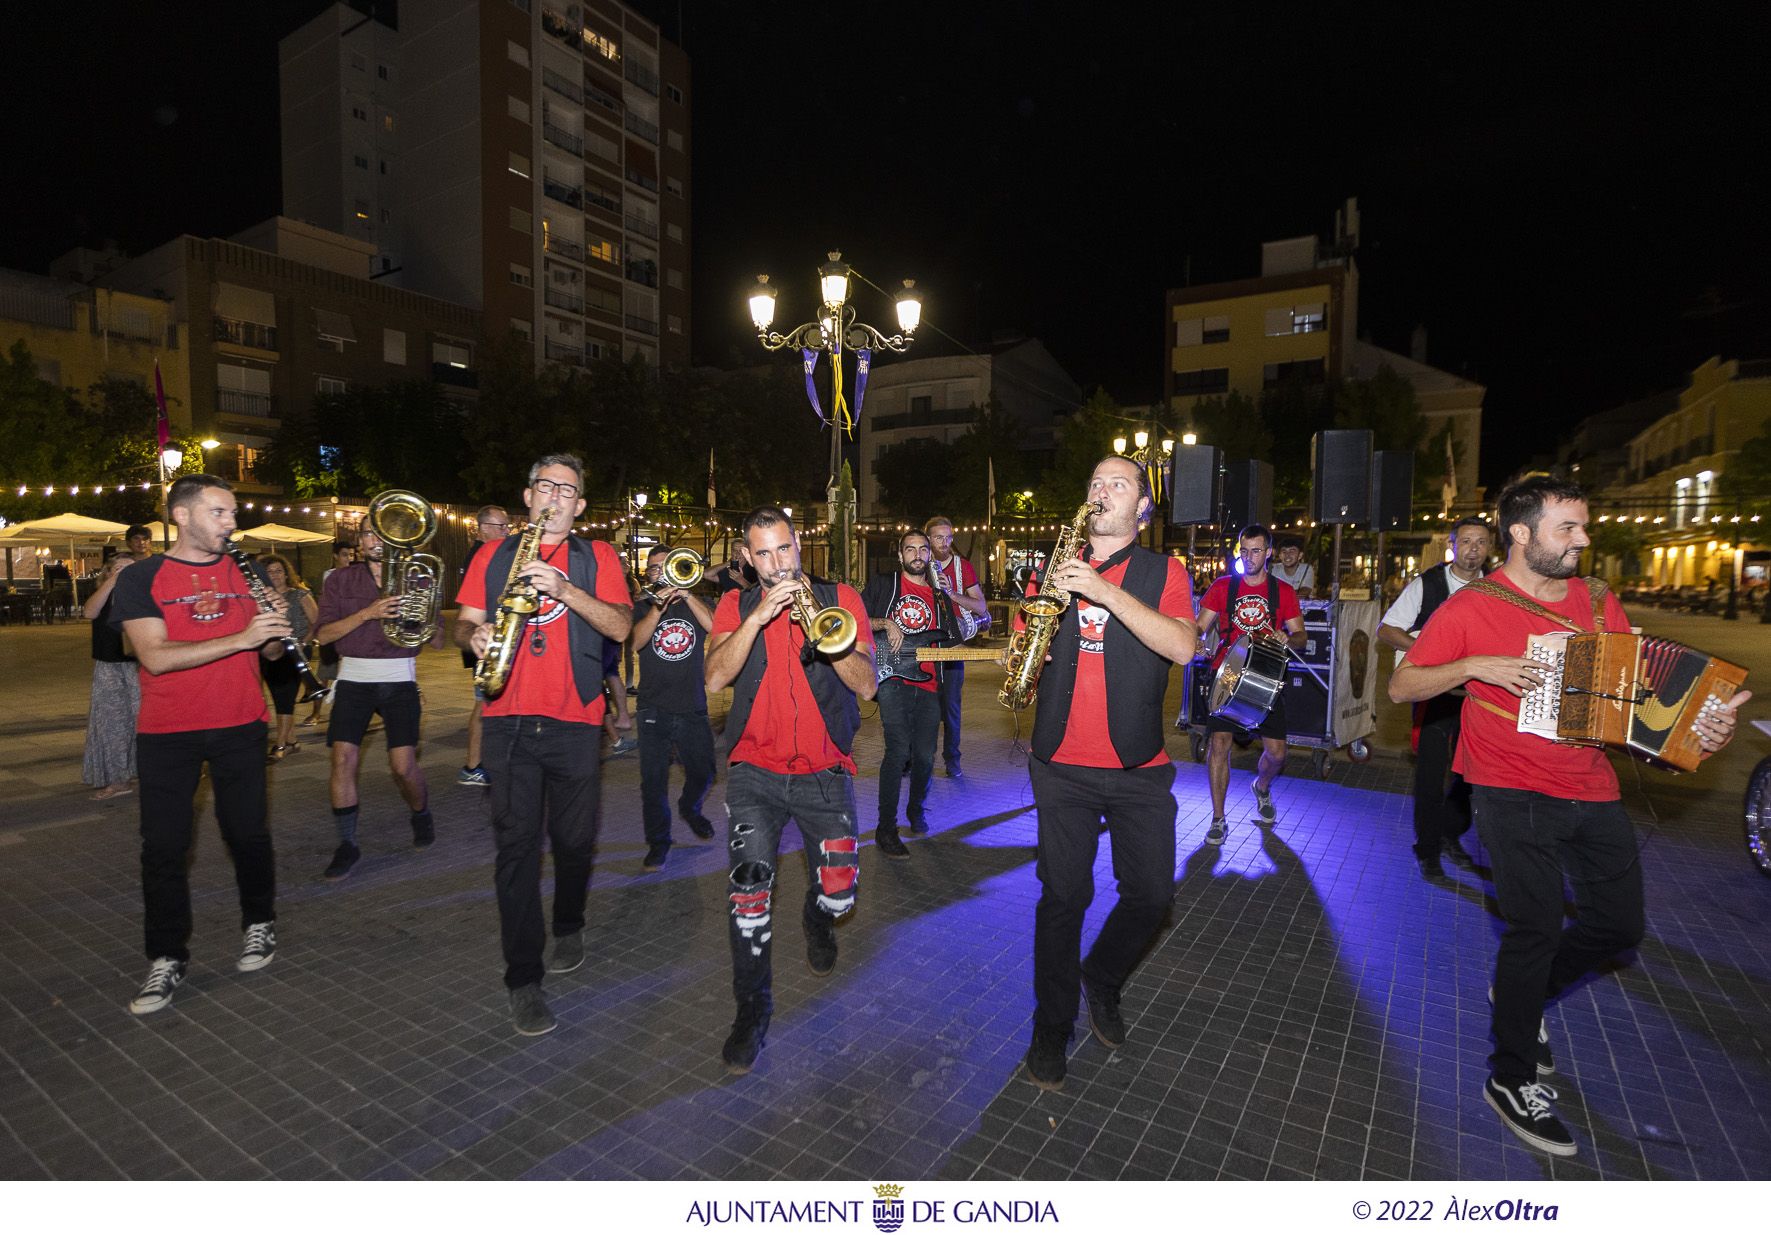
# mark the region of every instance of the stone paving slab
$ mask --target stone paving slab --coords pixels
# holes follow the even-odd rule
[[[453,656],[425,656],[426,749],[440,842],[416,853],[373,741],[364,761],[363,863],[340,885],[317,879],[332,847],[322,744],[314,739],[272,771],[272,820],[280,869],[279,954],[267,970],[241,975],[232,871],[206,812],[194,861],[194,962],[171,1010],[141,1019],[123,1010],[142,975],[135,799],[92,804],[77,785],[88,670],[81,627],[0,629],[0,1174],[3,1178],[1236,1178],[1771,1178],[1771,884],[1748,867],[1739,844],[1738,788],[1758,751],[1743,748],[1677,782],[1625,768],[1624,787],[1646,842],[1650,935],[1631,962],[1578,986],[1550,1014],[1563,1112],[1583,1144],[1579,1158],[1552,1162],[1520,1146],[1479,1099],[1488,1045],[1485,991],[1498,929],[1486,884],[1464,872],[1449,889],[1421,882],[1408,849],[1407,761],[1332,762],[1322,782],[1295,755],[1275,793],[1279,822],[1258,827],[1248,790],[1253,759],[1239,755],[1231,786],[1234,831],[1221,851],[1202,844],[1209,808],[1203,775],[1177,734],[1177,898],[1171,921],[1124,993],[1130,1040],[1111,1053],[1081,1033],[1064,1093],[1040,1093],[1016,1075],[1029,1030],[1034,821],[1024,764],[988,669],[968,674],[966,780],[937,779],[929,807],[936,831],[896,864],[863,845],[859,911],[839,929],[841,960],[829,979],[809,974],[794,930],[777,939],[777,1017],[756,1072],[727,1079],[717,1055],[731,1016],[722,849],[679,836],[663,874],[642,873],[635,758],[610,760],[583,969],[548,983],[560,1030],[537,1040],[511,1032],[502,988],[483,792],[457,785],[468,678]],[[871,823],[881,734],[870,707],[857,746],[860,815]],[[1089,936],[1111,905],[1111,867],[1103,845]],[[781,895],[793,904],[806,871],[784,861]]]

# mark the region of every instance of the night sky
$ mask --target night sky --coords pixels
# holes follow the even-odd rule
[[[1377,344],[1405,352],[1415,323],[1427,326],[1430,362],[1487,384],[1483,478],[1491,482],[1554,441],[1552,427],[1671,385],[1708,355],[1771,357],[1771,212],[1761,191],[1771,128],[1761,55],[1771,28],[1766,6],[1692,6],[1623,21],[1590,5],[1360,8],[1168,4],[1166,16],[1090,26],[1126,6],[948,3],[867,6],[687,0],[635,5],[683,42],[694,62],[695,359],[710,364],[757,360],[741,297],[758,270],[782,283],[782,318],[810,316],[814,266],[833,245],[882,286],[912,275],[926,294],[925,321],[978,348],[999,329],[1039,336],[1086,389],[1099,384],[1128,404],[1161,395],[1166,288],[1257,275],[1260,241],[1328,229],[1344,197],[1357,195],[1363,218],[1361,329]],[[325,6],[312,0],[280,2],[13,6],[0,89],[7,181],[0,265],[38,271],[66,247],[113,238],[136,252],[180,232],[226,235],[278,210],[276,40]],[[887,324],[889,303],[862,299],[863,317]]]

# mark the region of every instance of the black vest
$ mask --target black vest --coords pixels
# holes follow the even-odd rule
[[[859,707],[854,692],[843,682],[832,665],[824,657],[816,657],[803,669],[831,740],[839,751],[848,755],[860,723]],[[734,747],[744,732],[767,666],[765,639],[760,631],[746,661],[733,684],[733,700],[726,726]],[[806,576],[818,608],[838,605],[838,585]],[[761,599],[766,588],[750,588],[741,593],[738,604],[740,620],[745,620]],[[793,621],[790,612],[785,612],[774,620]]]
[[[1169,660],[1144,645],[1117,620],[1108,619],[1103,648],[1109,738],[1124,767],[1141,767],[1163,750],[1163,702],[1168,682]],[[1073,604],[1066,610],[1050,649],[1052,660],[1042,670],[1032,742],[1032,754],[1048,763],[1062,744],[1067,728],[1080,651],[1080,604]],[[1121,587],[1148,607],[1158,610],[1167,579],[1169,558],[1133,545]]]
[[[1419,613],[1409,629],[1410,633],[1419,634],[1434,611],[1448,599],[1451,594],[1448,575],[1450,563],[1442,563],[1421,573],[1422,595]]]
[[[566,619],[572,668],[579,697],[586,706],[601,694],[603,687],[602,659],[605,637],[588,622],[569,612]],[[484,574],[485,594],[489,613],[494,614],[511,572],[520,536],[513,535],[498,544],[488,556]],[[598,569],[591,541],[575,536],[567,536],[568,578],[572,584],[594,597]]]

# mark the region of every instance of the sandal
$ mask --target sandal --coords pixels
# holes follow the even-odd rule
[[[101,788],[89,795],[89,800],[101,801],[127,795],[134,791],[134,785],[111,785]]]
[[[267,755],[267,763],[275,763],[284,758],[291,750],[293,746],[282,744],[272,745]]]

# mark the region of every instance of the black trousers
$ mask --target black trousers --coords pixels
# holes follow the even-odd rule
[[[1469,786],[1451,768],[1461,730],[1461,697],[1441,695],[1424,703],[1415,769],[1413,797],[1414,852],[1417,857],[1431,859],[1440,853],[1443,842],[1461,837],[1470,827]]]
[[[773,899],[781,834],[790,818],[799,825],[809,879],[800,916],[807,937],[830,929],[835,920],[854,909],[858,880],[858,843],[852,776],[842,767],[809,774],[777,773],[739,762],[729,768],[726,796],[729,819],[728,845],[733,865],[729,877],[729,938],[733,962],[733,991],[737,1003],[770,999],[772,986]]]
[[[1035,1023],[1069,1032],[1078,1012],[1082,976],[1102,989],[1119,990],[1161,925],[1174,899],[1176,802],[1171,791],[1176,771],[1172,764],[1132,769],[1103,769],[1045,762],[1030,756],[1029,772],[1038,815],[1037,871],[1043,890],[1036,909],[1034,948]],[[1108,831],[1119,898],[1085,960],[1079,957],[1083,919],[1095,895],[1094,865],[1103,818]]]
[[[962,700],[965,671],[965,662],[951,662],[942,666],[939,677],[940,721],[942,732],[942,751],[944,763],[950,768],[960,765],[961,756]]]
[[[165,956],[188,962],[192,919],[187,865],[194,836],[194,801],[204,763],[208,763],[218,825],[234,866],[241,910],[241,926],[275,920],[274,851],[266,823],[265,722],[257,721],[240,726],[169,733],[139,733],[136,740],[140,799],[141,864],[145,919],[145,953],[150,960]]]
[[[1490,856],[1497,902],[1505,924],[1495,968],[1492,1028],[1496,1048],[1489,1058],[1491,1073],[1502,1082],[1516,1084],[1535,1079],[1536,1036],[1545,1003],[1596,964],[1639,943],[1645,930],[1643,880],[1635,835],[1621,802],[1572,801],[1523,790],[1476,785],[1473,789],[1474,816],[1479,835]],[[1564,929],[1564,875],[1573,887],[1576,920]]]
[[[547,717],[484,717],[482,733],[483,766],[488,774],[496,850],[495,879],[507,987],[512,989],[542,981],[546,935],[542,922],[540,876],[543,834],[550,840],[554,859],[553,933],[557,936],[582,931],[599,818],[600,796],[601,728]]]
[[[937,694],[894,677],[881,684],[877,699],[884,737],[884,753],[878,782],[878,822],[881,827],[897,826],[902,777],[908,768],[910,784],[906,813],[911,822],[921,823],[932,778],[937,731],[941,717],[941,702]]]
[[[685,781],[677,806],[685,818],[698,817],[715,775],[714,742],[706,710],[671,712],[642,707],[635,712],[638,734],[644,836],[649,845],[669,845],[672,818],[669,803],[669,777],[673,743],[684,769]]]

